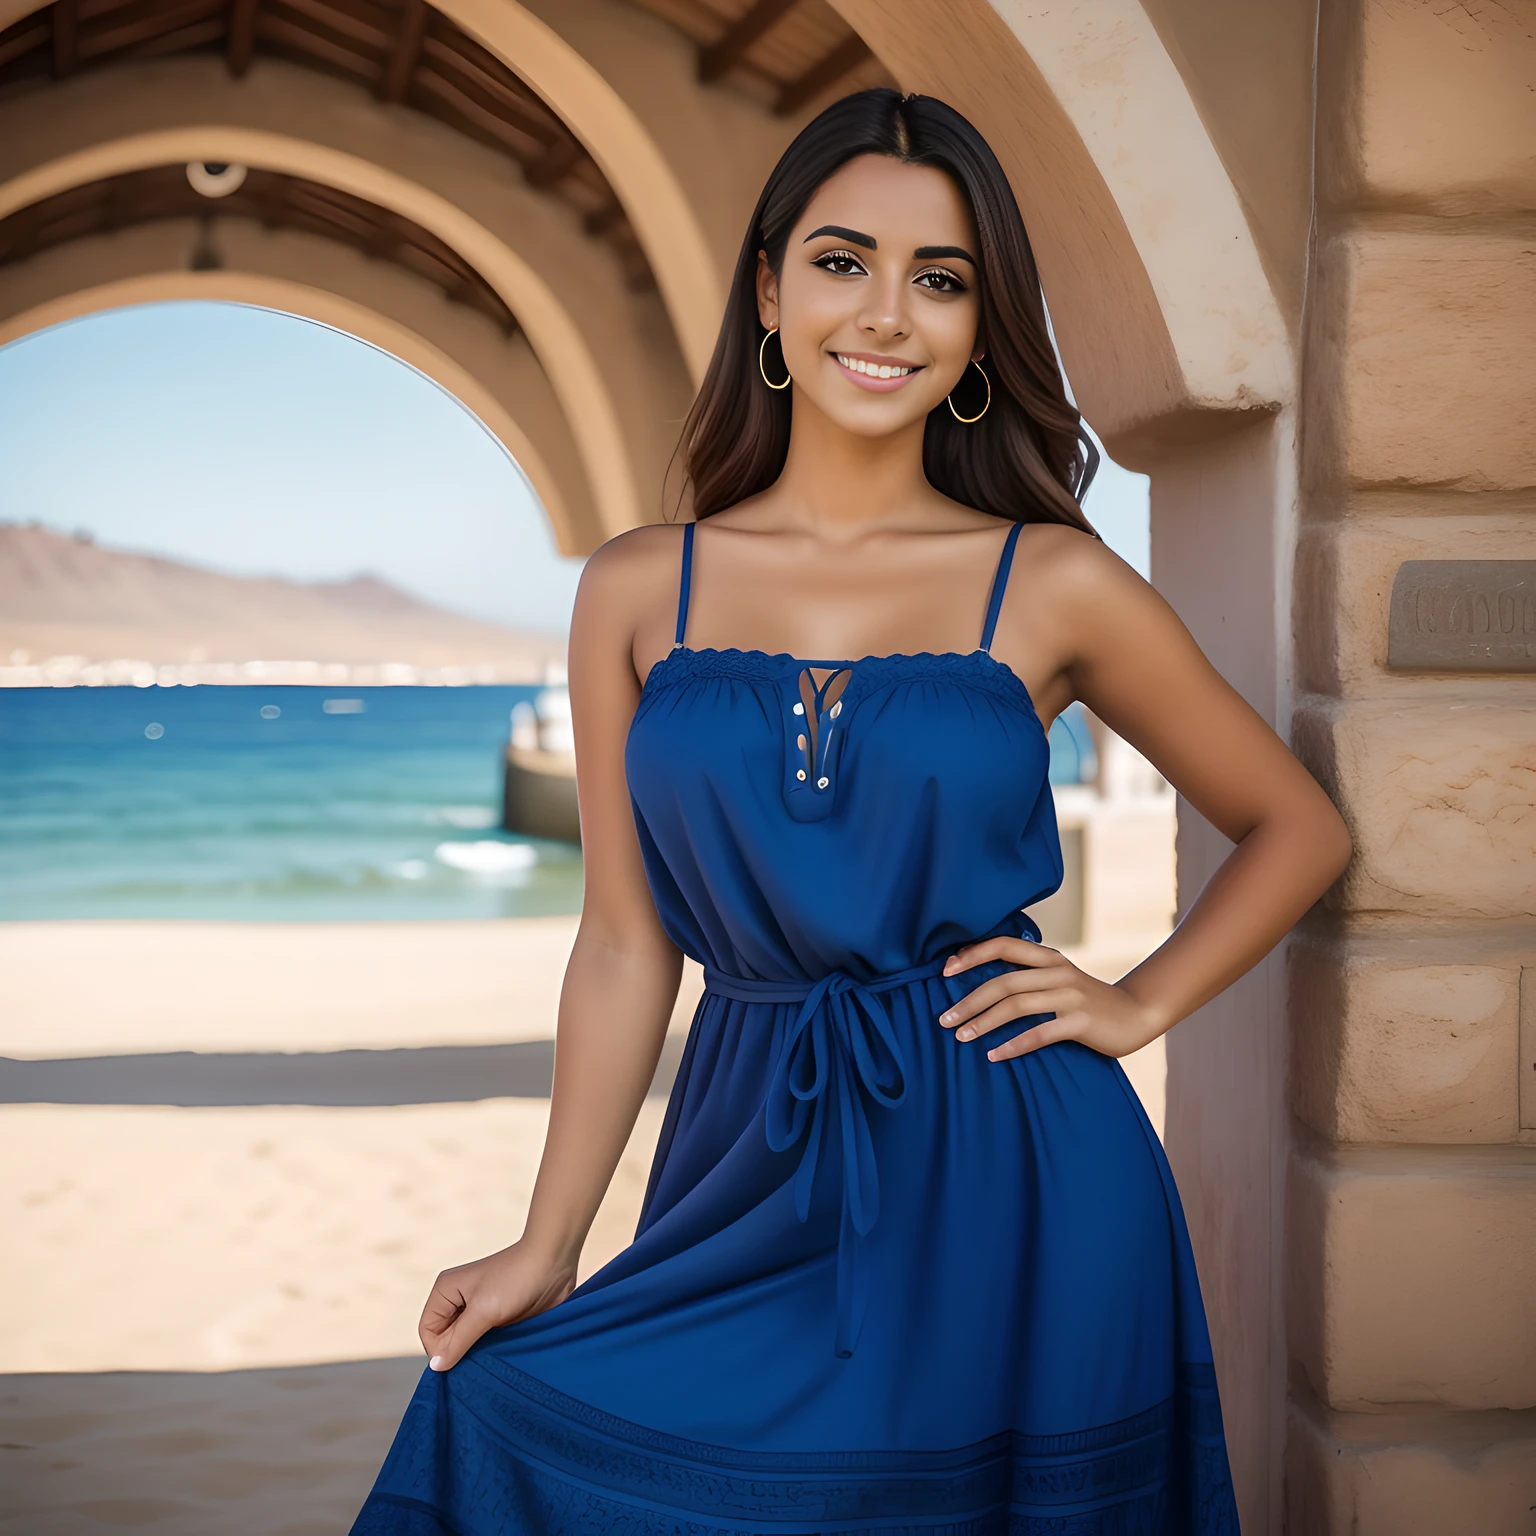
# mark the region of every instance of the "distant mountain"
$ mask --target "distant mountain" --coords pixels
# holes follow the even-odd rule
[[[0,525],[0,673],[32,672],[56,658],[75,658],[64,671],[117,662],[164,668],[196,667],[206,681],[239,679],[214,677],[219,664],[326,663],[327,680],[369,681],[371,671],[391,663],[402,682],[406,668],[427,672],[472,670],[477,681],[539,680],[548,664],[563,664],[565,646],[556,638],[478,621],[434,607],[372,576],[320,583],[227,576],[176,561],[112,550],[35,525]]]

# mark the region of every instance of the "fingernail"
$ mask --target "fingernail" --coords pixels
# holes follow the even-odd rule
[[[972,1038],[975,1032],[968,1028],[962,1028],[957,1033],[957,1039],[969,1041]]]
[[[948,1025],[954,1023],[954,1012],[947,1012],[940,1015],[939,1020],[940,1024]]]
[[[439,1355],[431,1357],[429,1364],[430,1368],[435,1371],[440,1371],[443,1367],[443,1357]]]

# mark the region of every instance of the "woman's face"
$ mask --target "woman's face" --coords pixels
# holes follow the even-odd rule
[[[759,312],[765,327],[779,326],[785,362],[796,387],[830,419],[859,436],[878,437],[897,432],[924,418],[955,387],[977,350],[979,310],[976,235],[963,196],[945,172],[867,154],[851,161],[821,185],[792,231],[777,280],[761,257],[758,274]],[[768,374],[777,384],[779,372],[769,347]]]

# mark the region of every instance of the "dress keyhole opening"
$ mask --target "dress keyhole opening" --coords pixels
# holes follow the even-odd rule
[[[830,776],[827,769],[838,718],[842,712],[842,696],[852,676],[851,668],[821,668],[803,667],[799,675],[798,688],[807,729],[797,734],[797,747],[801,754],[802,766],[797,776],[809,780],[816,789],[824,791],[830,787]],[[818,672],[826,674],[819,681]]]

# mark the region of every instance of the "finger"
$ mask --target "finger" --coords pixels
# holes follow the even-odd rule
[[[1001,935],[959,948],[946,962],[943,974],[952,975],[986,962],[999,959],[1025,965],[1040,965],[1060,957],[1057,952],[1037,943],[1007,935]]]
[[[961,1042],[969,1041],[991,1032],[1001,1026],[1029,1017],[1072,1011],[1079,1007],[1081,1000],[1073,990],[1064,988],[1061,992],[1041,994],[1026,1001],[1016,998],[1010,998],[996,1005],[960,1027],[956,1032],[956,1039]]]
[[[418,1326],[418,1337],[424,1351],[430,1359],[440,1354],[451,1332],[453,1321],[440,1322],[430,1321],[424,1317]]]
[[[1073,968],[1064,964],[1037,970],[1008,972],[980,984],[954,1003],[937,1019],[946,1028],[956,1026],[1010,996],[1026,996],[1032,999],[1040,993],[1070,986],[1078,976]],[[1036,1007],[1025,1011],[1045,1011]]]
[[[418,1333],[424,1336],[429,1333],[435,1336],[442,1334],[453,1323],[465,1307],[467,1300],[459,1286],[450,1284],[446,1285],[441,1276],[433,1287],[424,1306],[418,1327]]]
[[[1084,1013],[1064,1015],[1025,1031],[993,1048],[987,1052],[987,1060],[999,1062],[1024,1056],[1049,1045],[1076,1038],[1078,1032],[1086,1022],[1088,1016]]]
[[[487,1315],[472,1306],[466,1308],[438,1343],[437,1351],[429,1360],[430,1368],[436,1371],[450,1371],[490,1327],[492,1322]]]
[[[1048,964],[1061,958],[1058,951],[1032,941],[1005,935],[1001,935],[961,948],[948,958],[942,974],[953,975],[990,960],[1001,959],[1029,966]]]

